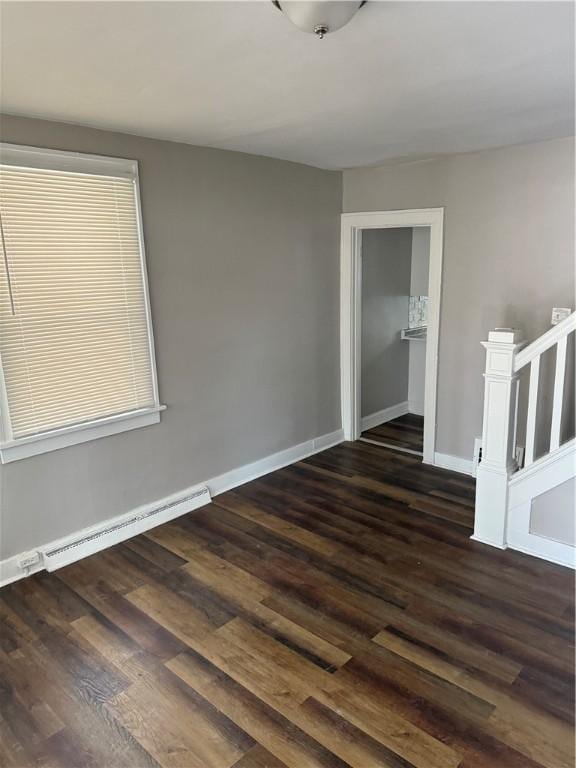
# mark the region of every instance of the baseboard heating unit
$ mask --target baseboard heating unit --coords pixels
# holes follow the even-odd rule
[[[178,517],[210,502],[211,500],[209,489],[203,486],[185,496],[153,508],[141,508],[141,512],[133,512],[110,521],[108,525],[84,530],[77,538],[69,538],[42,551],[44,568],[49,571],[53,571],[87,556],[93,554]]]

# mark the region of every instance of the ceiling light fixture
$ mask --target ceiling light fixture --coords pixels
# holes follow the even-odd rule
[[[272,0],[273,4],[286,15],[295,26],[305,32],[314,34],[321,39],[328,33],[336,31],[348,23],[359,9],[365,4],[367,0],[360,1],[338,0],[318,0],[314,1],[302,0]]]

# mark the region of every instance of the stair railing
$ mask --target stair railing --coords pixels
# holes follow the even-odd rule
[[[506,548],[506,532],[510,476],[519,470],[516,458],[516,439],[518,416],[518,386],[520,373],[526,366],[530,366],[524,462],[526,468],[534,462],[537,427],[537,415],[540,390],[540,356],[556,345],[556,357],[550,437],[548,453],[560,448],[568,337],[576,328],[576,311],[527,346],[522,343],[520,331],[513,329],[496,329],[490,332],[487,341],[482,343],[486,350],[486,359],[482,446],[482,458],[477,470],[476,501],[474,539],[501,548]]]
[[[560,445],[561,435],[562,413],[564,401],[564,386],[566,374],[567,344],[569,334],[576,330],[576,312],[570,315],[519,352],[514,358],[514,372],[519,373],[525,366],[530,365],[526,439],[524,466],[528,466],[534,462],[534,455],[536,431],[536,420],[540,375],[540,362],[542,354],[556,345],[556,358],[554,378],[553,400],[549,452],[557,449]]]

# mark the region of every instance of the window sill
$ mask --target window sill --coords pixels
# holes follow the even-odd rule
[[[3,464],[86,442],[96,439],[147,426],[160,422],[160,412],[167,407],[160,405],[147,409],[113,416],[80,425],[75,425],[56,430],[39,435],[35,435],[0,444],[0,462]]]

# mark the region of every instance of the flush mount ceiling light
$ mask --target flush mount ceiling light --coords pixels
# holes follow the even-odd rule
[[[305,32],[312,33],[321,39],[327,34],[336,31],[348,23],[359,9],[364,5],[367,0],[361,2],[345,0],[319,0],[315,1],[301,0],[272,0],[273,4],[286,15],[295,26]]]

